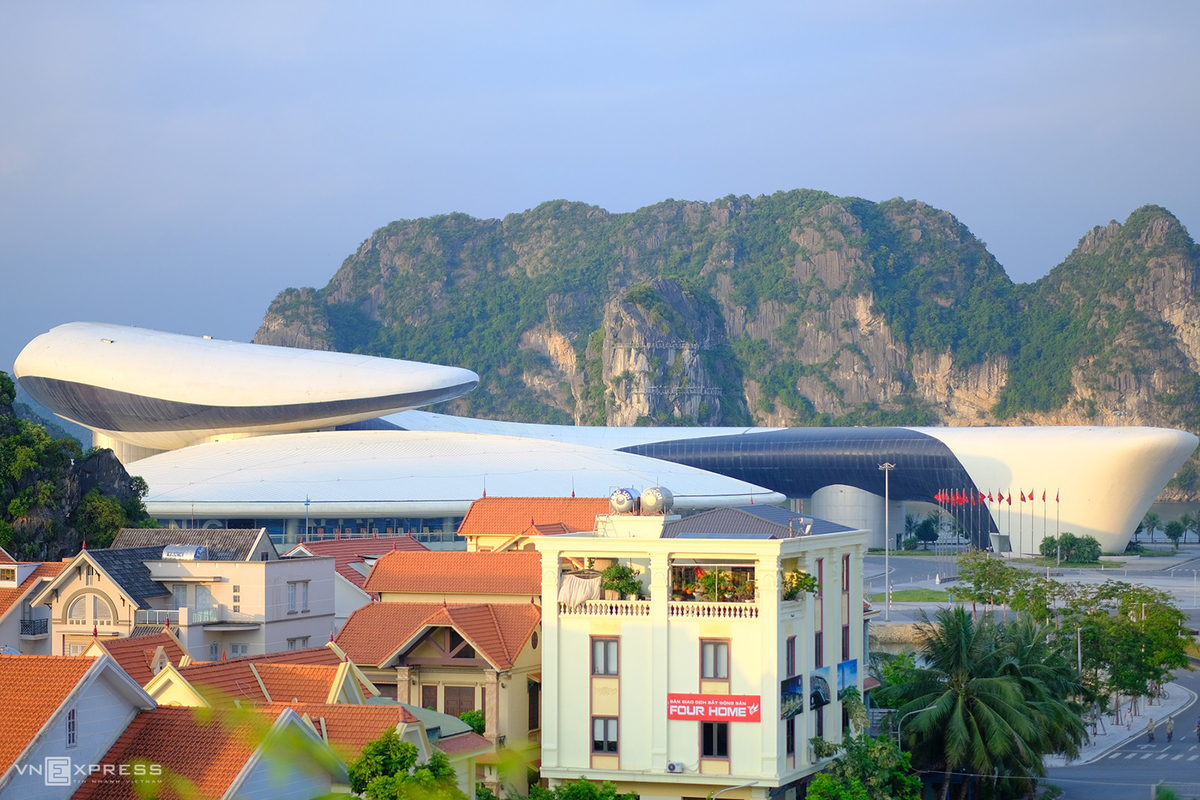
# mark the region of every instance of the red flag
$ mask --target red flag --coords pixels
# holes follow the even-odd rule
[[[1044,489],[1042,497],[1043,504],[1044,503],[1046,502],[1046,492]]]
[[[1032,489],[1028,495],[1028,499],[1031,504],[1034,500],[1034,492]]]
[[[1007,503],[1010,507],[1012,505],[1012,501],[1011,490],[1009,490],[1007,498]]]
[[[981,492],[979,492],[978,499],[978,503],[981,504],[985,503],[986,499],[987,499],[985,495]]]
[[[989,502],[994,502],[994,499],[991,492],[989,491],[987,498]]]
[[[1055,499],[1057,504],[1059,501],[1059,493],[1057,489],[1056,491],[1056,497]]]
[[[224,649],[223,648],[221,656],[221,661],[226,660],[226,650]]]
[[[1025,501],[1025,493],[1023,492],[1021,492],[1021,502],[1024,503]]]

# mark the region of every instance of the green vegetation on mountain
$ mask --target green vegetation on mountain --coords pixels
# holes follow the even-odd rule
[[[322,289],[287,289],[274,300],[255,341],[357,352],[464,366],[480,373],[481,387],[442,410],[522,421],[593,424],[935,425],[940,424],[1159,424],[1200,429],[1200,309],[1194,293],[1200,250],[1168,210],[1146,205],[1126,220],[1091,230],[1064,262],[1034,284],[1014,284],[982,242],[950,214],[917,201],[870,202],[806,189],[752,198],[731,196],[707,203],[670,200],[620,215],[580,203],[553,201],[503,219],[480,220],[461,214],[393,222],[371,235]]]
[[[76,553],[84,538],[96,546],[106,546],[120,527],[151,523],[142,501],[147,489],[144,480],[131,478],[109,450],[82,452],[78,442],[71,437],[53,438],[43,426],[17,417],[12,409],[16,386],[8,374],[0,371],[0,546],[18,560],[49,560]]]

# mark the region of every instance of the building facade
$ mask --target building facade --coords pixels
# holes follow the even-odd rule
[[[817,534],[811,518],[790,517],[779,509],[722,510],[687,518],[612,515],[598,519],[597,532],[536,538],[533,542],[542,556],[543,612],[541,774],[555,784],[585,774],[648,798],[704,797],[725,789],[730,797],[793,797],[805,778],[820,768],[807,743],[812,736],[840,740],[844,717],[837,686],[862,690],[863,639],[862,565],[867,533],[822,523]],[[583,562],[598,569],[615,564],[632,569],[640,582],[642,599],[591,599],[578,585],[594,577],[572,566]],[[797,589],[806,574],[816,578],[815,594]]]

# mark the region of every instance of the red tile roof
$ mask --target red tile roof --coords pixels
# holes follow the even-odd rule
[[[473,751],[492,747],[492,743],[484,737],[473,732],[467,732],[455,736],[439,739],[436,743],[436,747],[451,756],[459,753]]]
[[[469,538],[481,535],[488,535],[509,537],[524,533],[533,525],[560,523],[571,532],[594,530],[596,515],[609,513],[609,498],[488,497],[484,497],[473,502],[458,531],[459,535]]]
[[[313,722],[318,734],[323,736],[333,749],[348,762],[358,758],[364,745],[400,724],[417,722],[417,718],[401,706],[375,705],[369,706],[298,702],[272,703],[262,707],[265,712],[275,714],[284,707],[289,707],[302,717],[306,715]]]
[[[159,633],[128,638],[105,639],[102,644],[112,657],[138,684],[143,686],[153,678],[152,660],[159,647],[163,647],[172,665],[178,668],[186,652],[175,638],[160,630]]]
[[[499,594],[541,596],[541,556],[535,552],[506,552],[502,553],[450,551],[406,552],[397,551],[380,558],[375,564],[363,588],[370,592],[407,592],[439,595],[470,594]]]
[[[531,604],[486,603],[482,604],[458,604],[387,602],[373,602],[354,611],[339,633],[336,642],[357,665],[380,666],[425,628],[444,626],[453,628],[477,650],[478,654],[500,669],[510,669],[541,619],[539,606]],[[510,558],[517,554],[504,554],[503,558]]]
[[[3,547],[0,547],[0,563],[16,563],[15,561],[7,552]]]
[[[255,669],[270,699],[277,702],[325,703],[332,690],[338,667],[330,665],[286,664],[260,663],[255,665]]]
[[[66,565],[62,562],[43,562],[20,584],[14,588],[0,588],[0,620],[4,617],[12,607],[28,593],[42,577],[55,577]]]
[[[364,585],[366,577],[350,565],[354,563],[363,563],[366,557],[378,557],[394,550],[417,551],[428,551],[426,547],[409,535],[384,537],[339,539],[307,542],[296,545],[284,555],[291,556],[302,548],[317,556],[333,556],[335,560],[335,570],[344,577],[360,588]]]
[[[95,659],[68,656],[0,655],[0,707],[3,711],[3,733],[0,737],[0,775],[7,771],[39,732],[59,709],[87,672],[95,663]]]
[[[342,660],[328,647],[317,647],[210,662],[198,662],[179,670],[182,676],[200,692],[211,703],[221,704],[222,700],[237,700],[261,703],[269,700],[252,665],[259,666],[270,664],[290,664],[327,665],[330,676]],[[326,695],[330,685],[326,682]]]
[[[253,714],[221,715],[205,714],[194,708],[160,707],[137,715],[101,760],[101,765],[121,765],[139,761],[160,765],[167,775],[180,777],[194,784],[197,797],[220,797],[228,790],[256,749],[271,722]],[[147,777],[141,785],[142,795],[135,788],[132,776],[123,779],[102,773],[103,768],[85,780],[73,796],[74,800],[130,800],[147,795],[163,799],[183,797],[172,789],[169,780],[161,783],[159,778]]]

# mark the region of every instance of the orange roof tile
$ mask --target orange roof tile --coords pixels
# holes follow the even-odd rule
[[[448,551],[408,552],[397,551],[380,558],[372,569],[364,587],[367,592],[409,592],[442,595],[465,594],[502,594],[536,596],[541,594],[540,554],[533,552],[507,552],[503,553]]]
[[[61,562],[43,562],[20,584],[14,588],[0,588],[0,620],[6,615],[8,611],[30,592],[42,577],[55,577],[66,565]]]
[[[15,561],[7,552],[3,547],[0,547],[0,563],[16,563]]]
[[[163,647],[172,665],[178,667],[187,653],[172,636],[160,631],[159,633],[134,637],[127,637],[104,640],[103,645],[112,657],[138,684],[143,686],[153,678],[152,659],[159,646]]]
[[[560,523],[572,531],[586,531],[595,529],[595,516],[609,512],[609,498],[488,497],[484,497],[473,502],[459,528],[458,534],[465,537],[488,535],[511,537],[525,532],[532,526],[550,523]]]
[[[356,563],[363,563],[366,557],[378,557],[394,550],[427,551],[425,546],[409,535],[380,537],[339,539],[307,542],[295,546],[284,555],[290,555],[303,548],[317,556],[333,556],[335,560],[335,571],[362,589],[366,579],[364,575],[349,565]]]
[[[364,745],[400,724],[417,722],[417,718],[401,706],[377,705],[371,706],[298,702],[270,703],[262,709],[272,714],[285,707],[291,708],[300,716],[307,716],[314,724],[318,734],[322,733],[321,724],[323,720],[325,740],[348,762],[358,758]]]
[[[204,797],[220,797],[226,792],[252,755],[270,723],[253,714],[226,715],[209,715],[190,708],[160,707],[137,715],[101,760],[101,765],[120,765],[138,761],[161,765],[164,773],[186,779],[194,784],[198,795]],[[103,768],[86,779],[72,797],[76,800],[133,800],[139,796],[131,777],[123,779],[103,774]],[[159,778],[147,777],[141,787],[144,794],[165,799],[182,797],[166,783],[159,783]]]
[[[436,747],[449,755],[492,747],[492,743],[484,737],[473,732],[467,732],[450,737],[439,739],[436,743]]]
[[[7,771],[39,732],[58,710],[86,673],[95,663],[95,659],[68,656],[0,655],[0,709],[4,709],[3,734],[0,738],[0,775]]]
[[[339,633],[336,641],[351,660],[360,665],[380,666],[424,628],[444,626],[453,628],[474,646],[480,655],[499,669],[510,669],[541,618],[539,606],[531,604],[455,604],[388,602],[374,602],[354,611]]]
[[[342,663],[337,654],[327,647],[317,647],[208,662],[197,662],[179,670],[181,675],[199,691],[210,703],[224,699],[260,703],[268,700],[259,679],[251,665],[260,666],[270,664],[303,664],[336,666]]]
[[[286,664],[260,663],[255,665],[258,676],[272,701],[283,702],[317,703],[324,704],[330,693],[338,670],[338,666],[328,665]]]

